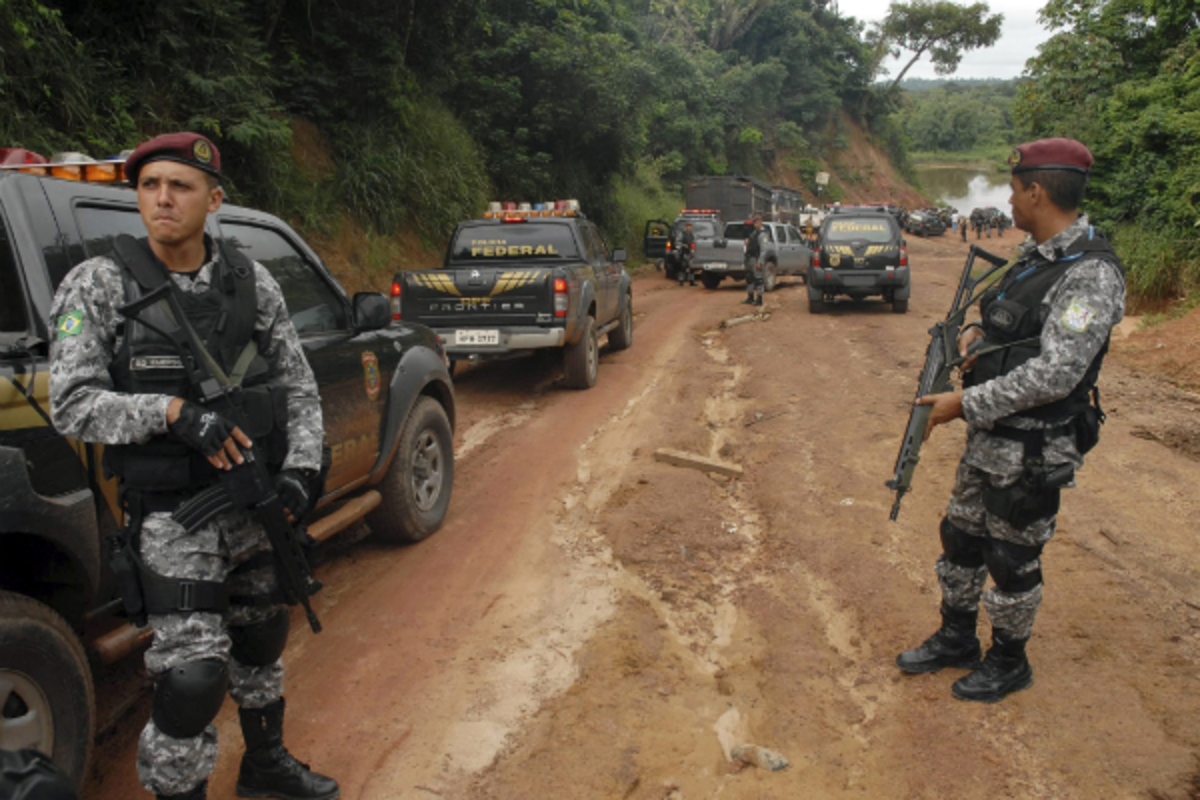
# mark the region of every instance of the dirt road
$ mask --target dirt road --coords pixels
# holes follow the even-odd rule
[[[722,329],[721,322],[746,314],[741,286],[684,290],[654,274],[635,279],[636,338],[630,351],[604,356],[595,390],[564,391],[553,363],[538,359],[477,367],[459,377],[458,473],[448,525],[424,544],[399,550],[345,536],[330,543],[318,574],[328,587],[316,600],[326,631],[315,637],[295,618],[287,655],[288,741],[293,752],[341,781],[345,799],[756,798],[1196,798],[1200,653],[1200,549],[1195,534],[1199,398],[1111,358],[1101,382],[1109,422],[1075,489],[1065,493],[1059,529],[1045,556],[1046,595],[1030,649],[1035,685],[993,707],[956,701],[948,690],[961,671],[902,677],[892,659],[937,627],[936,534],[964,434],[961,422],[938,430],[928,445],[897,524],[887,522],[890,475],[931,322],[945,312],[966,248],[949,237],[909,242],[915,287],[908,315],[876,303],[846,304],[825,315],[809,316],[803,287],[792,281],[768,297],[764,318]],[[133,746],[149,706],[144,698],[101,744],[87,799],[138,798]],[[217,720],[223,745],[209,797],[232,797],[241,745],[234,707],[228,702]],[[741,480],[719,480],[653,460],[656,448],[673,448],[742,465]],[[729,748],[746,742],[770,748],[791,761],[786,770],[730,769]]]

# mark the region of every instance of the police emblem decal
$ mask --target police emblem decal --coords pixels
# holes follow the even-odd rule
[[[1063,326],[1074,333],[1081,333],[1085,331],[1096,315],[1096,311],[1076,297],[1066,310],[1061,319]]]
[[[207,141],[198,138],[193,144],[192,149],[193,156],[199,162],[206,165],[212,162],[213,154],[212,149]]]
[[[369,399],[373,400],[377,398],[380,392],[381,385],[379,364],[378,359],[374,353],[370,351],[365,351],[362,355],[366,393]]]
[[[830,266],[834,267],[838,267],[841,263],[841,259],[840,255],[836,254],[831,254],[829,258],[829,262]]]
[[[61,339],[81,333],[83,328],[83,312],[80,308],[59,317],[57,324],[58,338]]]

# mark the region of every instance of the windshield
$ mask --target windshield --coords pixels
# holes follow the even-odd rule
[[[851,242],[888,243],[892,241],[894,237],[890,224],[885,218],[859,218],[838,219],[830,221],[823,237],[826,242]]]
[[[579,258],[578,249],[569,223],[531,222],[495,224],[485,223],[464,225],[457,231],[448,251],[447,267],[468,266],[484,262],[521,260],[554,261]]]
[[[692,231],[695,238],[714,238],[715,234],[715,228],[712,222],[707,220],[692,220]],[[680,235],[684,232],[686,223],[684,222],[675,222],[675,234]]]

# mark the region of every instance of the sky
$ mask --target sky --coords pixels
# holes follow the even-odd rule
[[[1051,33],[1040,26],[1036,16],[1046,0],[987,0],[992,13],[1004,13],[1001,37],[993,47],[967,52],[955,73],[948,78],[1013,78],[1021,74],[1026,60],[1037,54],[1037,46],[1050,37]],[[890,5],[890,0],[838,0],[841,16],[853,16],[864,22],[882,21]],[[938,78],[928,55],[924,55],[909,71],[905,77]],[[894,78],[913,55],[906,50],[898,60],[889,59],[885,64],[890,78]],[[968,0],[957,0],[961,4],[969,4]]]

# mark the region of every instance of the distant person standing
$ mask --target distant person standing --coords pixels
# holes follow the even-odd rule
[[[692,222],[686,222],[684,230],[681,235],[677,247],[677,257],[679,262],[678,274],[680,287],[684,285],[686,280],[692,286],[696,286],[695,274],[691,267],[694,251],[695,239]]]
[[[744,266],[746,274],[748,297],[742,304],[763,306],[764,279],[761,261],[761,242],[763,221],[761,214],[755,214],[752,221],[753,227],[745,241]]]
[[[967,241],[968,221],[966,216],[961,216],[958,218],[959,224],[959,232],[961,236],[961,240],[965,243]]]

